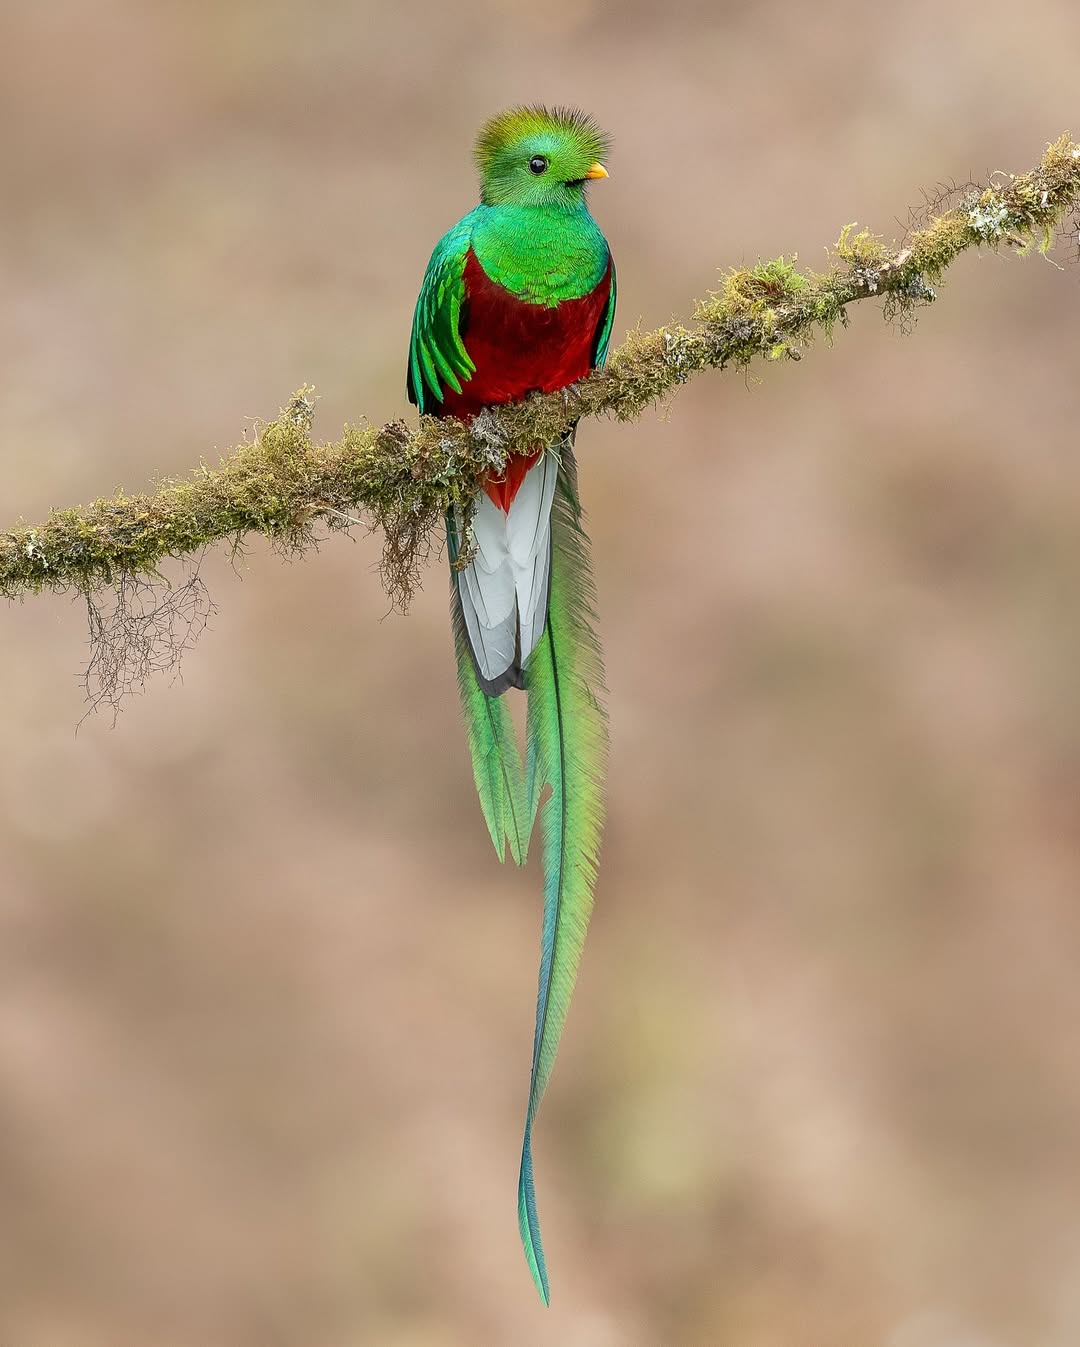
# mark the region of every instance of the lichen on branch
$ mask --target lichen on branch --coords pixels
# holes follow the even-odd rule
[[[18,525],[0,534],[0,596],[15,598],[49,589],[85,595],[91,611],[92,668],[113,670],[114,689],[163,662],[154,650],[184,649],[171,622],[189,620],[191,573],[179,592],[161,575],[160,566],[170,558],[192,559],[221,541],[236,549],[251,532],[265,535],[286,555],[301,555],[323,531],[351,528],[359,515],[384,535],[382,574],[391,602],[406,606],[448,506],[471,499],[485,473],[501,470],[508,452],[554,442],[572,420],[603,415],[632,420],[703,370],[746,365],[756,359],[797,359],[816,336],[829,334],[854,301],[880,299],[886,319],[908,318],[929,301],[951,261],[968,248],[1006,245],[1045,252],[1080,206],[1080,146],[1066,134],[1049,146],[1036,170],[1019,176],[997,174],[984,186],[965,189],[950,209],[941,208],[896,246],[851,225],[842,231],[823,272],[797,269],[793,256],[723,273],[720,286],[695,305],[692,322],[629,335],[605,366],[569,389],[485,412],[470,423],[422,416],[415,427],[399,420],[380,427],[349,425],[336,443],[312,439],[313,389],[300,389],[278,416],[226,455],[215,470],[202,465],[188,477],[163,481],[152,494],[115,496],[81,507],[55,510],[41,525]],[[139,594],[138,620],[131,619],[131,594]],[[94,619],[104,611],[122,615],[108,622]]]

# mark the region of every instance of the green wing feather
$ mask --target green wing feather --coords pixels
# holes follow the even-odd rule
[[[534,814],[528,809],[523,771],[515,731],[505,697],[489,697],[480,686],[469,646],[458,591],[451,575],[451,594],[454,639],[459,690],[477,791],[486,823],[499,860],[504,860],[507,842],[513,859],[518,866],[525,863]],[[451,562],[456,561],[459,550],[457,528],[451,512],[447,514],[447,534]]]
[[[465,302],[464,270],[471,240],[472,216],[466,216],[439,240],[429,260],[414,313],[406,383],[409,399],[423,411],[430,411],[443,400],[443,392],[447,387],[460,394],[462,382],[467,381],[476,369],[465,348],[460,331],[462,309]]]
[[[578,968],[592,906],[603,817],[602,787],[608,747],[606,715],[597,697],[604,691],[602,657],[593,625],[595,618],[588,540],[582,528],[573,454],[566,444],[552,514],[552,563],[548,623],[525,671],[528,700],[526,740],[530,804],[535,803],[545,782],[552,791],[541,812],[545,890],[541,957],[531,1079],[518,1188],[519,1225],[527,1260],[541,1298],[548,1304],[549,1289],[535,1200],[530,1132],[554,1062]]]
[[[602,368],[606,360],[614,319],[616,304],[616,272],[613,260],[608,257],[611,270],[609,297],[596,334],[592,363],[594,368]]]

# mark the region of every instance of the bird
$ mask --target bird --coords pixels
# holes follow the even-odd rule
[[[603,819],[603,783],[608,745],[603,662],[596,630],[595,595],[574,457],[576,423],[555,441],[508,454],[504,468],[487,472],[472,499],[448,509],[446,520],[453,634],[459,689],[477,793],[497,856],[524,865],[536,817],[540,815],[544,885],[540,966],[529,1090],[518,1180],[518,1221],[526,1260],[542,1302],[550,1304],[550,1290],[536,1204],[531,1132],[563,1031],[592,908]],[[588,186],[607,177],[608,137],[591,117],[574,108],[533,105],[510,108],[485,123],[475,144],[481,202],[438,240],[426,269],[413,317],[406,380],[408,397],[421,413],[470,421],[490,407],[566,388],[605,363],[614,317],[617,283],[610,247],[587,206]],[[516,688],[527,697],[524,764],[505,694]]]

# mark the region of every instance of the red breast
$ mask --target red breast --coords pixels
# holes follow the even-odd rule
[[[460,394],[445,389],[441,411],[467,419],[488,406],[519,400],[532,391],[552,392],[585,377],[592,366],[597,329],[608,300],[611,281],[610,263],[599,284],[587,295],[548,306],[523,302],[487,276],[470,248],[464,271],[466,299],[463,309],[463,342],[476,370]],[[512,455],[503,476],[485,483],[485,490],[498,507],[507,511],[524,477],[540,453],[540,448],[529,454]]]

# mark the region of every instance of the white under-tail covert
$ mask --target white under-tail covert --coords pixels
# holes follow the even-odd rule
[[[471,520],[476,553],[465,568],[454,572],[456,593],[481,688],[492,697],[512,686],[523,687],[523,670],[543,631],[547,615],[551,561],[551,511],[559,467],[558,454],[549,448],[529,470],[505,513],[482,490],[478,495]]]

